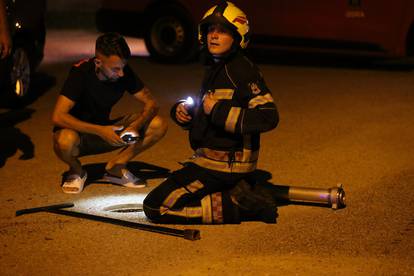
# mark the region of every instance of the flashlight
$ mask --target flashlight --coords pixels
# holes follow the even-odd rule
[[[133,132],[124,132],[120,137],[123,141],[129,144],[135,143],[139,138],[139,136],[138,136]]]
[[[189,98],[188,96],[184,102],[184,105],[189,115],[192,116],[194,115],[194,101],[192,97],[190,95]]]
[[[193,106],[194,105],[194,101],[192,97],[190,96],[186,98],[185,103],[186,105]]]
[[[135,132],[128,131],[126,132],[122,133],[124,128],[123,126],[119,128],[121,129],[115,130],[115,134],[116,132],[124,142],[128,144],[132,144],[136,142],[139,138]],[[121,135],[120,135],[121,133],[123,134]]]

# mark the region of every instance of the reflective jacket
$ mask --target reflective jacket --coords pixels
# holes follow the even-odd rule
[[[245,173],[255,171],[259,153],[260,141],[260,133],[271,130],[277,126],[279,119],[278,113],[271,93],[266,85],[262,75],[257,66],[240,52],[236,53],[224,60],[215,63],[207,69],[200,93],[195,100],[194,115],[192,120],[187,124],[181,124],[176,120],[175,113],[176,108],[182,101],[173,106],[171,113],[173,120],[183,127],[189,130],[189,137],[191,146],[195,153],[187,162],[192,162],[202,167],[222,172]],[[214,98],[218,101],[209,115],[204,113],[202,102],[204,96],[208,93],[212,93]]]

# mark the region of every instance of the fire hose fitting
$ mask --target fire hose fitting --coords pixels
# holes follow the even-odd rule
[[[337,187],[327,189],[317,188],[300,187],[290,186],[285,186],[275,185],[274,187],[275,194],[274,192],[275,197],[282,200],[286,200],[291,202],[304,203],[310,203],[326,205],[330,205],[332,209],[336,210],[346,207],[345,198],[345,192],[343,189],[342,184],[338,184]]]

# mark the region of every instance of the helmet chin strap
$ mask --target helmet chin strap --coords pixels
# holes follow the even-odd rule
[[[214,63],[218,63],[223,61],[237,53],[241,48],[240,49],[239,42],[236,40],[235,39],[231,47],[227,52],[220,55],[214,55],[209,52],[207,47],[202,47],[202,53],[204,53],[203,60],[202,58],[203,63],[208,64],[208,59],[212,60]]]
[[[239,42],[237,39],[234,39],[233,43],[230,49],[222,55],[220,55],[221,58],[225,58],[229,56],[230,56],[235,53],[240,49]],[[215,57],[216,59],[216,56]]]

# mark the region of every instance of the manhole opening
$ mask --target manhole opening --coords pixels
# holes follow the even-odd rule
[[[119,204],[115,205],[112,205],[104,208],[103,210],[108,212],[125,213],[141,212],[143,211],[143,207],[142,204]]]

